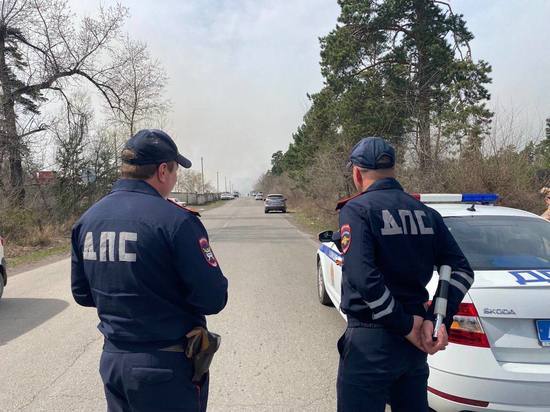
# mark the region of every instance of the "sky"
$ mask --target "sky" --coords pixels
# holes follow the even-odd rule
[[[169,77],[166,94],[173,104],[166,129],[175,140],[181,153],[192,160],[194,170],[200,170],[201,156],[204,160],[205,179],[216,185],[216,172],[220,177],[220,190],[224,190],[225,180],[231,181],[235,190],[249,191],[258,177],[270,167],[271,154],[278,150],[286,150],[309,105],[307,93],[316,93],[323,85],[319,64],[319,37],[324,36],[335,27],[340,9],[335,0],[120,0],[131,12],[124,28],[132,37],[148,44],[151,54],[163,64]],[[550,27],[547,23],[550,12],[550,0],[452,0],[454,12],[463,14],[469,28],[476,37],[471,44],[474,58],[488,61],[493,67],[490,106],[500,117],[515,117],[517,127],[531,136],[541,136],[543,119],[550,116]],[[114,4],[114,0],[93,1],[69,0],[72,9],[79,14],[89,14],[100,5]]]

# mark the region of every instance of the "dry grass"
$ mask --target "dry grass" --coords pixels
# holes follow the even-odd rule
[[[499,205],[522,209],[538,214],[542,213],[546,207],[540,188],[550,184],[537,178],[537,170],[542,169],[535,164],[531,155],[522,150],[522,139],[509,131],[505,130],[487,137],[481,153],[461,157],[455,153],[449,152],[444,155],[426,172],[420,173],[414,162],[405,161],[406,166],[398,167],[398,179],[407,191],[425,193],[497,193],[500,197]],[[311,165],[301,172],[300,176],[292,178],[285,174],[278,176],[266,175],[260,182],[262,191],[283,193],[289,198],[289,206],[296,210],[303,220],[307,221],[306,227],[331,228],[337,224],[337,215],[334,208],[340,198],[347,196],[353,192],[351,177],[345,167],[347,155],[343,151],[328,148],[317,153]]]
[[[5,238],[5,252],[6,258],[10,267],[14,267],[22,264],[34,262],[53,255],[62,254],[69,251],[70,237],[70,232],[74,219],[69,219],[64,223],[58,224],[52,221],[50,217],[39,212],[26,209],[8,209],[4,208],[0,213],[0,234]]]
[[[46,247],[41,246],[39,247],[11,245],[7,245],[6,250],[7,253],[6,258],[7,259],[9,268],[15,268],[24,265],[41,261],[52,256],[63,255],[70,253],[70,239],[55,239]]]

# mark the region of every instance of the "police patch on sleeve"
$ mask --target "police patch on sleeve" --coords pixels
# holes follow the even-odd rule
[[[199,245],[202,252],[208,264],[213,267],[217,267],[218,263],[212,250],[209,244],[209,240],[205,238],[201,238],[199,241]]]
[[[345,254],[349,248],[351,244],[351,228],[349,224],[345,224],[340,228],[341,242],[342,252]]]

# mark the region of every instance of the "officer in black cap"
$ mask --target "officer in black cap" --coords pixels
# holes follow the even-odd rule
[[[445,348],[447,344],[447,330],[466,292],[473,283],[473,272],[468,262],[438,213],[406,193],[395,178],[395,151],[383,138],[369,137],[361,140],[352,150],[350,160],[354,182],[359,194],[338,203],[341,247],[344,256],[342,286],[341,309],[347,316],[347,330],[338,343],[340,358],[337,382],[338,411],[345,412],[357,411],[382,412],[389,400],[393,412],[427,412],[427,383],[428,373],[427,356]],[[435,343],[432,339],[434,324],[433,306],[428,308],[429,295],[425,288],[433,275],[434,266],[451,265],[452,273],[449,291],[447,316]]]
[[[103,381],[109,411],[206,411],[209,375],[205,374],[199,382],[193,382],[193,363],[185,354],[187,334],[198,327],[206,328],[205,315],[219,313],[226,305],[228,283],[210,246],[208,235],[197,214],[166,200],[176,182],[178,164],[188,169],[192,163],[180,154],[170,136],[161,130],[149,129],[140,131],[127,142],[122,153],[121,179],[117,181],[110,193],[86,211],[72,229],[72,294],[78,304],[97,308],[100,321],[98,328],[104,336],[104,345],[100,363],[100,374]]]

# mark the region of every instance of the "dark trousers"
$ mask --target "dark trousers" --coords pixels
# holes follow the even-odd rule
[[[337,396],[338,412],[384,412],[386,403],[391,404],[392,412],[428,412],[427,395],[427,381],[429,373],[427,362],[427,355],[413,346],[406,339],[383,328],[349,327],[338,342],[338,347],[340,358],[337,382]]]
[[[100,362],[100,374],[104,384],[104,388],[109,412],[141,412],[186,411],[201,412],[206,411],[208,395],[208,375],[200,386],[192,383],[192,365],[182,352],[167,352],[161,351],[139,352],[110,352],[104,349]]]

